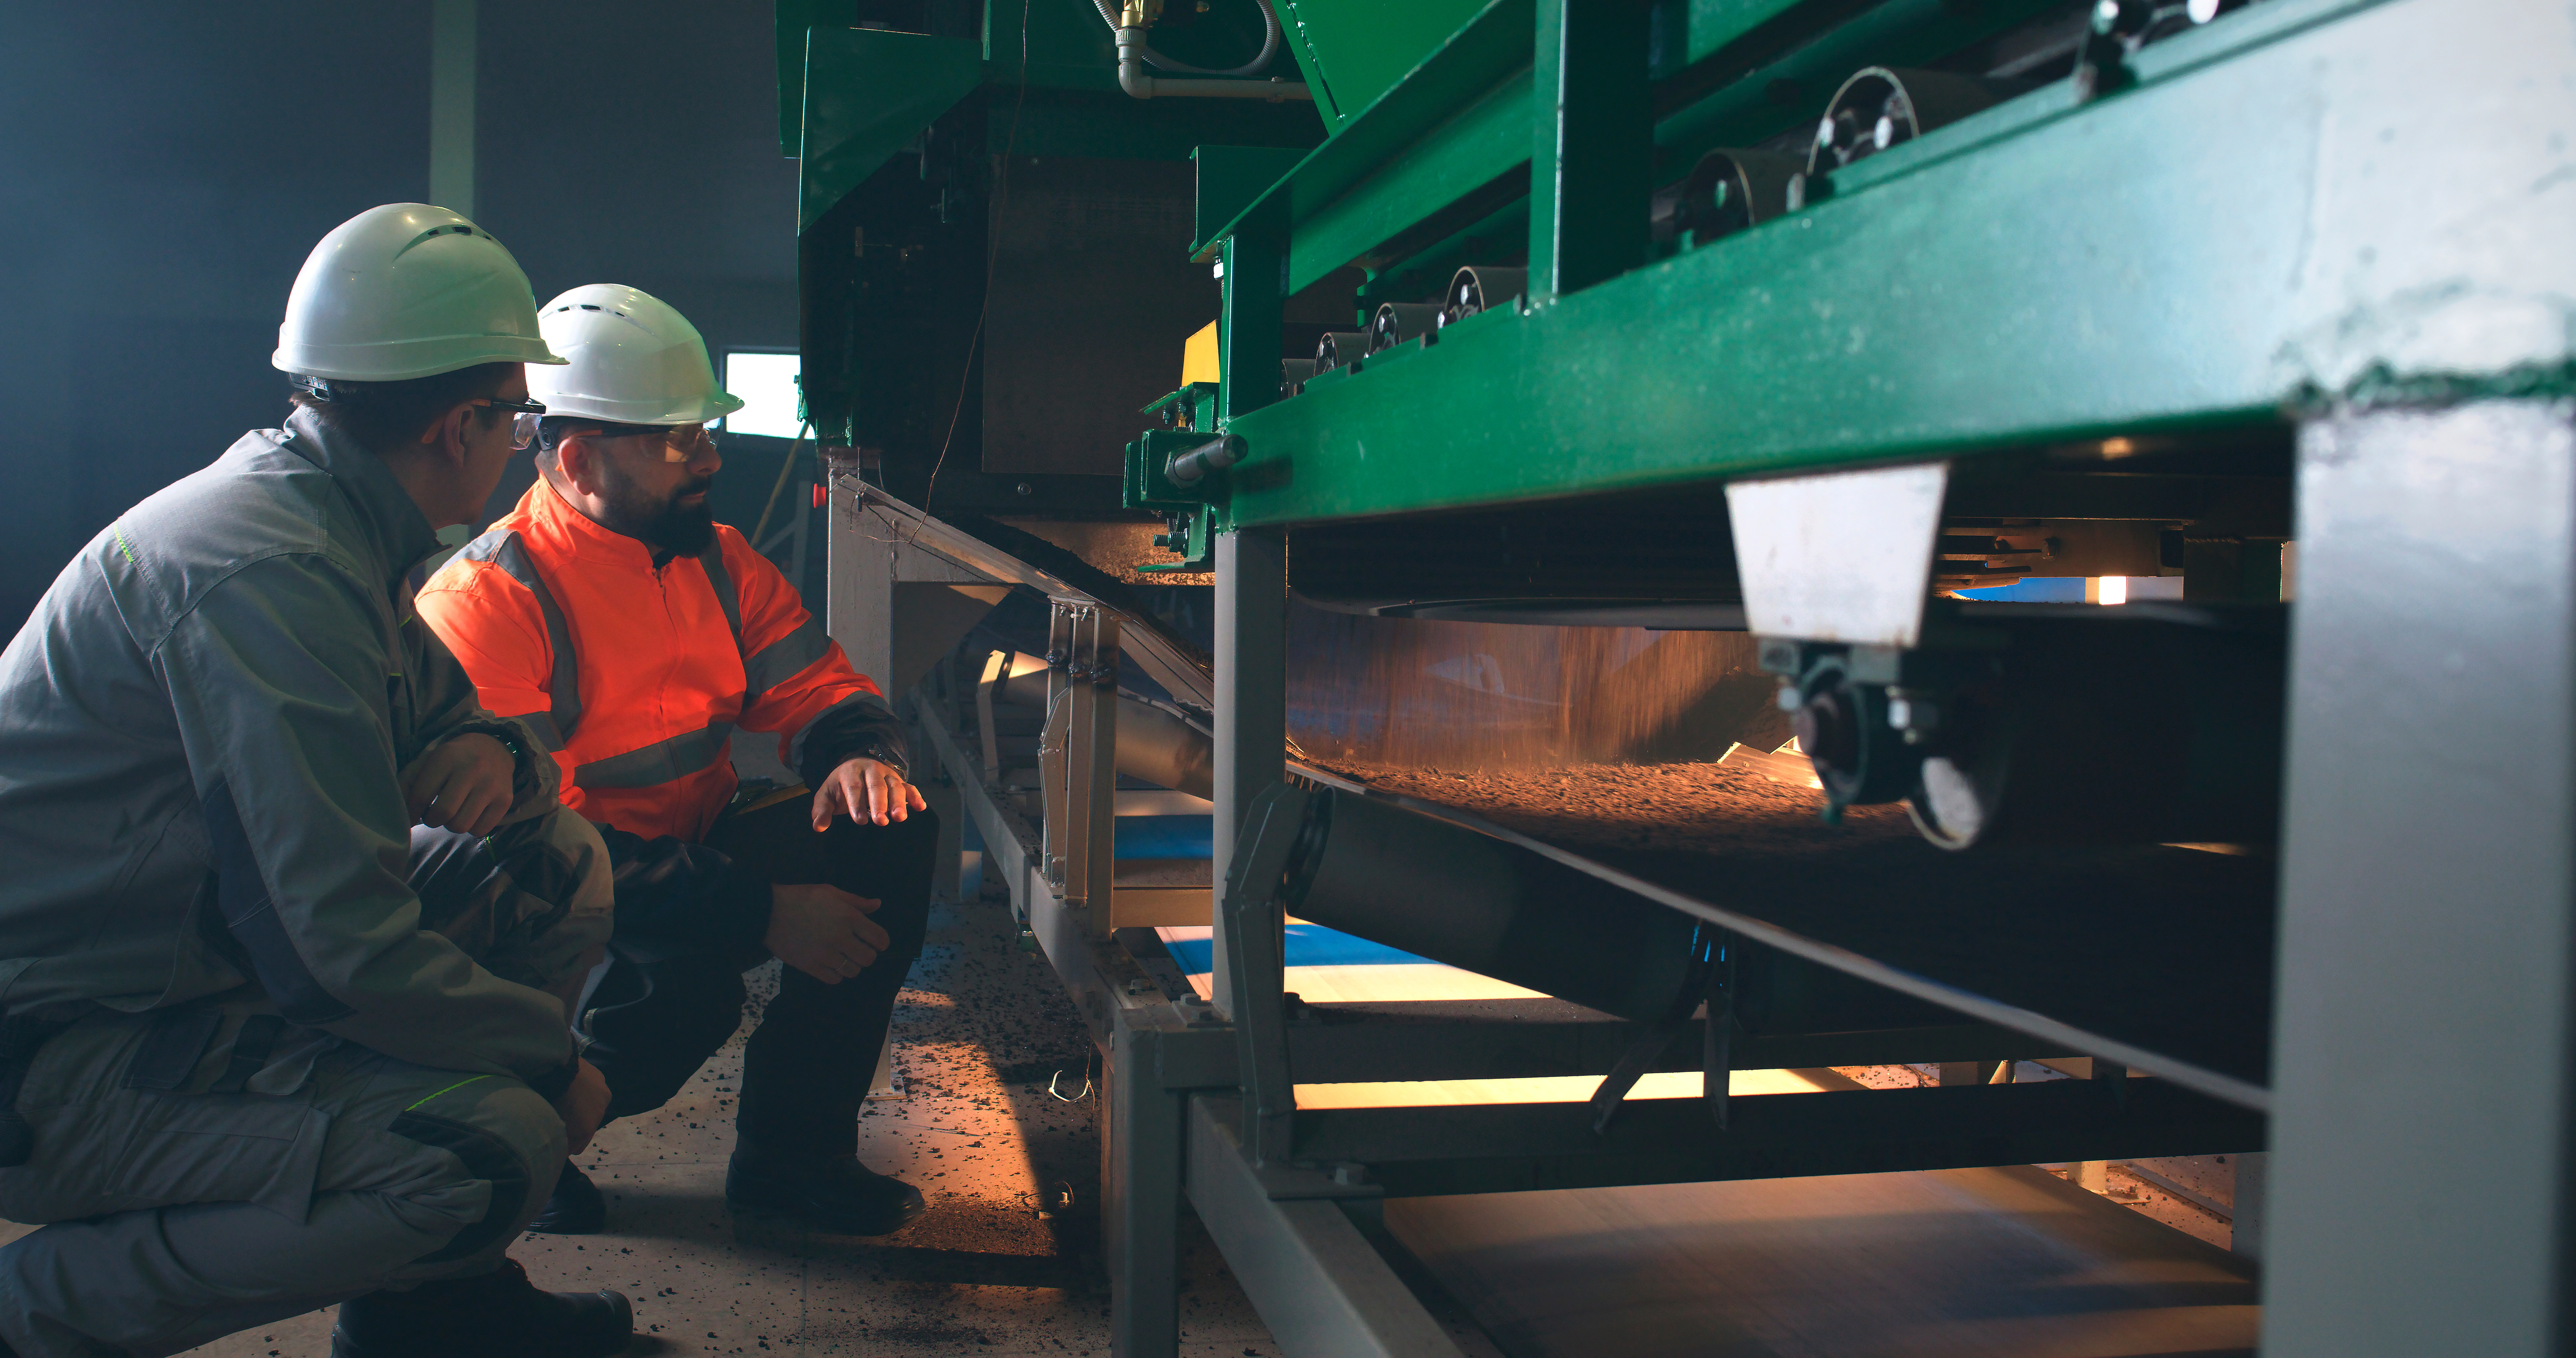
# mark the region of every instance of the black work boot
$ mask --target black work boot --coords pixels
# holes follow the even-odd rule
[[[738,1145],[730,1160],[726,1184],[727,1206],[739,1211],[774,1212],[790,1215],[817,1229],[842,1234],[874,1236],[894,1232],[922,1214],[927,1206],[919,1190],[897,1179],[870,1171],[851,1154],[831,1156],[763,1152]]]
[[[632,1310],[625,1296],[611,1291],[551,1293],[536,1289],[516,1260],[505,1259],[499,1268],[478,1276],[427,1282],[407,1291],[377,1291],[342,1303],[333,1336],[332,1358],[549,1358],[605,1358],[624,1350],[632,1336]]]
[[[601,1190],[574,1165],[567,1163],[562,1169],[552,1193],[541,1211],[526,1227],[529,1232],[582,1235],[595,1234],[604,1228],[607,1212],[607,1202]]]

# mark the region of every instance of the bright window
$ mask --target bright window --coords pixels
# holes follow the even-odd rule
[[[796,437],[800,430],[798,378],[801,357],[794,353],[728,351],[725,363],[724,388],[747,403],[741,410],[725,418],[724,427],[730,433],[789,439]]]

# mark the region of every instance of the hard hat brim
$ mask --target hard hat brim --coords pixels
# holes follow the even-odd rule
[[[719,389],[705,397],[676,403],[607,400],[595,397],[555,395],[545,397],[549,415],[633,425],[673,426],[711,422],[741,410],[747,402]]]
[[[282,345],[272,353],[272,365],[282,371],[334,380],[381,382],[414,380],[490,363],[514,362],[552,366],[566,365],[569,360],[552,352],[542,339],[494,335],[467,337],[444,336],[375,344],[342,346]]]

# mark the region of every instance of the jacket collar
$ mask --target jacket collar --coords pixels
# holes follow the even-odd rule
[[[566,500],[541,473],[524,498],[530,519],[549,536],[565,544],[577,557],[650,574],[655,570],[651,550],[644,542],[600,525]]]
[[[280,447],[322,468],[354,509],[357,526],[393,581],[398,582],[411,566],[442,547],[422,511],[380,457],[315,417],[312,411],[298,406],[278,435]]]

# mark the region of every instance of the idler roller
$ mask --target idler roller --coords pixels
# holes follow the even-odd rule
[[[1313,374],[1319,374],[1337,367],[1347,366],[1366,356],[1370,351],[1370,336],[1366,331],[1328,332],[1319,340],[1313,368]]]
[[[1882,685],[1854,682],[1845,664],[1830,657],[1810,667],[1783,695],[1802,752],[1806,753],[1833,806],[1882,804],[1903,799],[1916,781],[1921,755],[1890,721],[1888,689]]]
[[[1298,845],[1286,872],[1281,901],[1292,916],[1632,1020],[1652,1022],[1665,1017],[1685,981],[1694,922],[1681,914],[1512,844],[1361,795],[1322,789],[1309,795]]]
[[[2035,620],[2017,631],[2000,675],[1983,682],[1923,693],[1896,690],[1890,718],[1924,754],[1908,806],[1925,837],[1952,849],[1991,843],[2129,842],[2267,845],[2278,838],[2286,667],[2286,625],[2279,610],[2230,611],[2219,626],[2104,619],[2101,623]]]
[[[1699,159],[1683,187],[1675,228],[1691,232],[1695,244],[1706,242],[1766,222],[1788,210],[1790,184],[1806,166],[1798,157],[1771,152],[1729,148],[1710,151]]]
[[[1386,350],[1436,331],[1440,325],[1441,307],[1433,303],[1390,303],[1379,305],[1373,316],[1369,333],[1372,353]]]
[[[1819,646],[1808,651],[1782,701],[1792,709],[1801,744],[1834,806],[1904,801],[1927,839],[1954,850],[1994,844],[2139,843],[2268,845],[2278,837],[2286,662],[2284,611],[2259,605],[2095,608],[2005,604],[1967,608],[1943,619],[1943,645],[1890,660]]]
[[[1307,359],[1283,359],[1281,366],[1281,395],[1283,399],[1296,394],[1302,386],[1317,370],[1316,361]]]
[[[1439,305],[1439,325],[1446,326],[1506,303],[1526,292],[1527,269],[1481,266],[1462,267],[1452,278]]]
[[[1843,82],[1820,122],[1805,168],[1808,175],[1829,171],[1887,149],[2000,102],[2000,95],[1980,79],[1951,72],[1873,67],[1864,68]]]
[[[1212,798],[1214,781],[1213,745],[1209,738],[1169,711],[1121,693],[1117,695],[1115,765],[1117,773],[1202,798]],[[1007,700],[1044,712],[1049,708],[1048,667],[1044,658],[1015,652],[1001,690]]]

